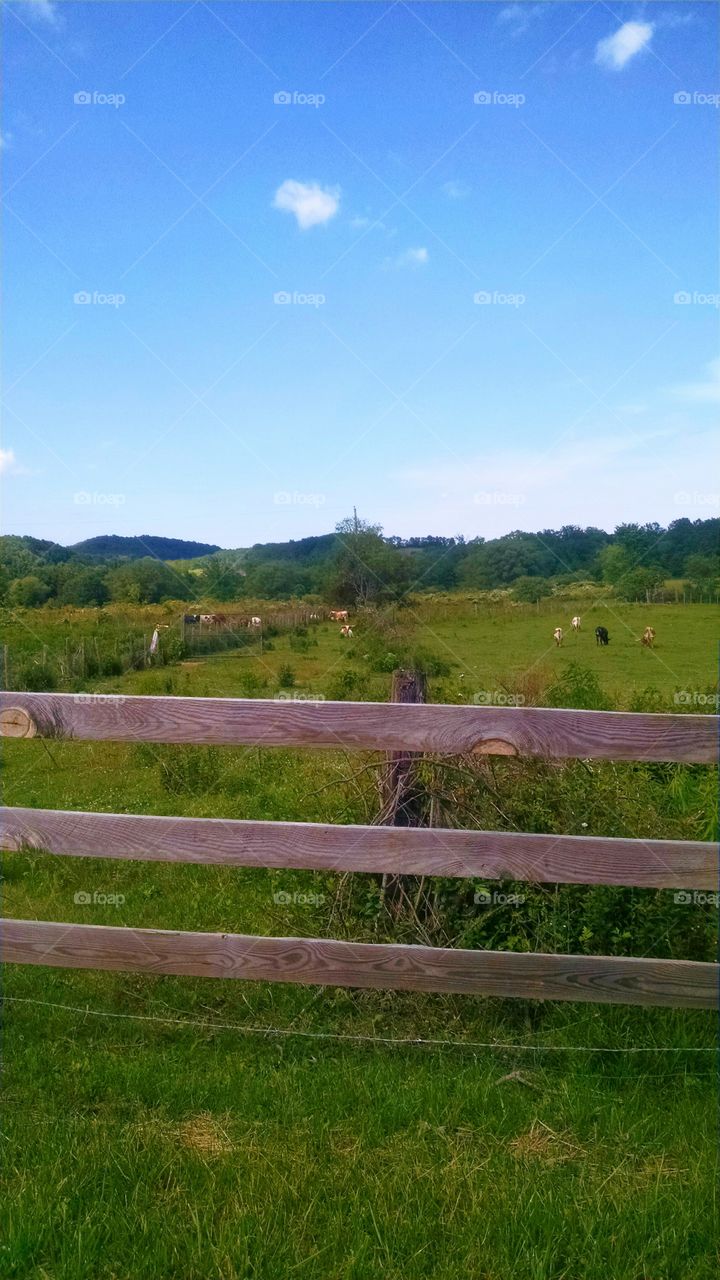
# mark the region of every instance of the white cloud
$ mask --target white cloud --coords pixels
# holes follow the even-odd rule
[[[59,15],[57,5],[50,0],[24,0],[21,7],[25,10],[34,18],[53,26],[59,24]]]
[[[693,429],[687,424],[644,432],[611,432],[599,422],[594,434],[572,439],[549,440],[546,449],[542,445],[493,448],[489,431],[487,449],[460,459],[429,456],[425,464],[387,475],[393,491],[386,508],[379,504],[376,517],[398,533],[417,527],[420,519],[435,532],[451,534],[461,529],[471,536],[497,537],[514,529],[538,530],[573,523],[610,528],[624,520],[671,520],[685,513],[678,505],[678,495],[701,493],[714,486],[708,484],[717,447],[713,431]],[[697,515],[716,515],[716,510],[698,509]]]
[[[394,235],[395,231],[389,227],[382,221],[368,216],[357,215],[350,218],[349,225],[354,230],[374,230],[386,232],[389,235]]]
[[[599,41],[596,47],[595,60],[597,64],[612,70],[620,70],[636,55],[647,46],[654,32],[654,24],[630,21],[623,24],[614,34]]]
[[[16,468],[16,461],[14,452],[11,448],[6,450],[0,448],[0,474],[12,473]]]
[[[466,197],[469,193],[469,188],[459,181],[451,180],[442,185],[443,194],[449,199],[454,200],[460,200]]]
[[[707,376],[704,381],[695,382],[677,385],[671,388],[672,394],[678,398],[687,402],[715,404],[720,402],[720,356],[707,364],[706,368]]]
[[[338,211],[340,200],[340,187],[324,188],[317,183],[304,183],[289,179],[284,181],[276,191],[273,202],[274,208],[292,213],[296,218],[299,227],[304,231],[312,226],[326,224]]]
[[[415,248],[409,248],[387,264],[397,267],[415,267],[426,264],[429,260],[429,255],[426,247],[417,247]]]
[[[497,25],[505,27],[513,38],[524,33],[530,27],[532,19],[542,11],[545,6],[544,4],[531,4],[526,0],[521,3],[513,3],[500,10],[497,16]]]

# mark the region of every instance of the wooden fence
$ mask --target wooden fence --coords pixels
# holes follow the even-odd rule
[[[569,758],[714,763],[719,719],[715,716],[638,714],[530,708],[282,701],[29,693],[0,693],[0,723],[4,737],[246,745],[531,756],[560,760]],[[17,851],[39,849],[55,855],[283,868],[525,880],[548,883],[602,884],[705,891],[717,888],[717,849],[710,843],[408,827],[362,826],[163,817],[5,808],[0,846]],[[513,953],[420,946],[138,929],[23,920],[2,921],[5,961],[55,966],[503,996],[709,1008],[717,1006],[719,965],[682,960]]]

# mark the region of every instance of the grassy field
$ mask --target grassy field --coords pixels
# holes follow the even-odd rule
[[[295,1276],[319,1280],[457,1280],[704,1280],[717,1274],[715,1062],[712,1019],[701,1013],[319,989],[8,966],[5,979],[5,1146],[0,1275],[37,1280],[238,1280]],[[333,625],[275,637],[264,654],[222,654],[88,682],[103,691],[243,696],[312,695],[387,698],[393,650],[431,654],[440,665],[430,684],[433,700],[548,702],[556,689],[587,696],[576,668],[593,673],[611,705],[674,705],[677,691],[705,696],[713,689],[712,609],[700,606],[615,606],[601,616],[612,644],[597,650],[592,632],[601,615],[568,604],[485,611],[438,601],[416,604],[379,640],[361,621],[348,644]],[[347,822],[371,818],[377,803],[372,770],[344,753],[31,742],[7,744],[5,803],[45,807]],[[339,913],[336,878],[308,873],[129,863],[15,854],[4,858],[5,914],[29,918],[312,936],[377,937],[377,921],[362,893]],[[487,825],[706,839],[706,770],[639,766],[519,771],[510,761],[495,774],[504,817],[489,808]],[[589,938],[585,948],[628,953],[706,955],[708,912],[664,907],[670,895],[623,891],[603,900],[605,916],[617,912],[617,936]],[[573,950],[580,923],[590,929],[600,900],[590,891],[551,890],[529,898],[504,934],[527,946],[542,916],[555,949]],[[583,612],[583,633],[551,648],[552,628]],[[43,609],[35,622],[51,645],[62,622]],[[634,640],[648,621],[659,633],[652,654]],[[115,896],[116,901],[78,904],[77,892]],[[714,708],[691,697],[676,709],[696,713]],[[487,945],[488,934],[475,932],[465,945]]]

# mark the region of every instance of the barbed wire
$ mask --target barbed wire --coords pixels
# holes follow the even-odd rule
[[[498,1041],[486,1042],[417,1037],[392,1037],[336,1032],[308,1031],[286,1028],[216,1022],[187,1018],[175,1018],[146,1014],[122,1013],[20,997],[4,996],[5,1003],[20,1003],[61,1010],[102,1018],[148,1022],[216,1030],[227,1030],[242,1034],[294,1037],[310,1039],[379,1044],[394,1046],[424,1046],[507,1051],[607,1053],[619,1054],[646,1053],[718,1053],[718,1047],[625,1046],[619,1047],[568,1045],[540,1045],[509,1043]]]

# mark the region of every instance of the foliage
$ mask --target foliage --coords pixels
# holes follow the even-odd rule
[[[513,580],[513,596],[517,601],[527,603],[535,603],[551,594],[551,587],[546,579],[525,575]]]
[[[687,575],[694,595],[713,594],[720,572],[717,550],[720,519],[674,521],[665,529],[657,523],[620,525],[613,533],[570,525],[536,533],[516,530],[496,539],[427,536],[404,538],[384,536],[380,527],[354,517],[341,522],[334,533],[280,543],[257,544],[248,550],[224,551],[207,544],[147,536],[132,539],[105,535],[66,548],[42,539],[11,535],[0,539],[0,599],[16,606],[38,607],[48,600],[64,605],[101,605],[109,599],[137,603],[202,597],[220,604],[243,599],[285,600],[301,597],[354,606],[405,600],[409,592],[424,593],[463,587],[481,591],[515,588],[515,599],[534,602],[548,594],[541,581],[559,595],[574,581],[604,581],[622,599],[657,598],[663,578]],[[152,575],[147,563],[160,567],[159,575]]]

